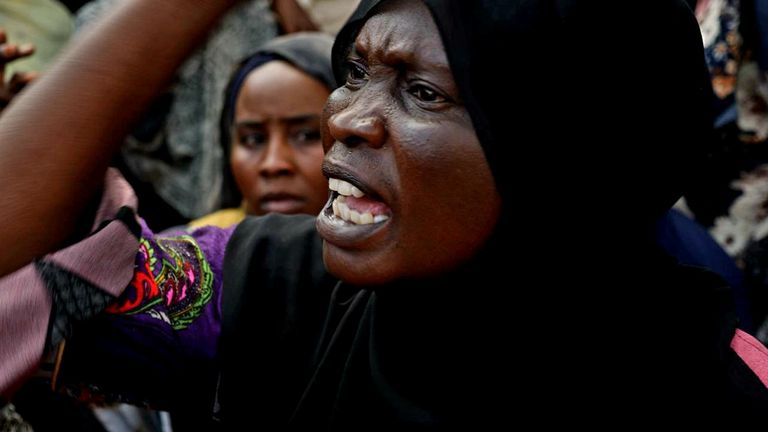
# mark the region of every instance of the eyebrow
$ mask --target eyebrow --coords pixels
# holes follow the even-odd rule
[[[308,114],[304,115],[300,115],[291,117],[280,117],[279,120],[283,121],[292,125],[307,123],[314,121],[320,121],[320,115],[312,114]],[[244,120],[235,123],[234,128],[246,127],[262,127],[267,121]]]
[[[432,71],[452,77],[452,70],[447,62],[437,62],[426,59],[422,56],[418,60],[414,50],[410,50],[401,48],[392,48],[391,45],[374,54],[381,59],[382,63],[388,66],[393,67],[398,69],[403,68],[410,71],[417,71],[421,70]],[[370,48],[367,41],[356,41],[350,50],[348,56],[354,56],[365,59],[371,56]]]

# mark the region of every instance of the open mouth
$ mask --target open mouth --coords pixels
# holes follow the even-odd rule
[[[323,172],[329,180],[329,200],[317,219],[317,225],[318,231],[327,244],[333,247],[344,249],[351,249],[370,248],[387,238],[392,234],[393,211],[381,196],[371,187],[361,180],[351,171],[330,163],[324,163]]]
[[[388,206],[372,194],[366,194],[358,187],[347,181],[336,178],[329,178],[329,188],[331,192],[331,205],[327,210],[332,212],[335,217],[352,224],[359,225],[366,225],[377,224],[385,221],[390,218]]]

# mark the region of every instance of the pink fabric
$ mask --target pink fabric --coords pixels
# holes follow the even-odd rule
[[[120,295],[132,279],[136,254],[138,250],[138,241],[123,224],[118,222],[110,224],[97,233],[76,244],[47,256],[45,260],[53,263],[81,277],[116,297]],[[127,206],[137,211],[137,198],[131,187],[116,169],[110,168],[105,175],[104,189],[92,230],[96,230],[104,220],[112,219],[121,207]]]
[[[53,263],[81,277],[116,297],[120,295],[133,278],[134,266],[139,245],[138,239],[133,235],[123,223],[115,221],[111,223],[99,232],[78,243],[60,251],[45,257],[45,261]]]
[[[116,169],[110,167],[105,176],[104,191],[102,196],[102,200],[97,211],[95,220],[93,225],[91,231],[95,231],[104,220],[112,219],[120,208],[124,206],[128,206],[136,212],[138,207],[138,200],[132,188],[128,183]]]
[[[52,305],[48,291],[33,265],[28,265],[0,280],[0,394],[7,396],[29,375],[35,370],[42,357],[47,334],[49,318]]]
[[[47,335],[52,304],[47,288],[33,265],[29,265],[12,274],[0,279],[0,395],[8,396],[23,379],[34,371],[41,360]],[[47,256],[44,259],[72,272],[115,296],[119,296],[133,278],[135,260],[138,249],[138,240],[122,222],[114,221],[97,233],[76,244]],[[137,199],[131,188],[115,169],[110,169],[106,174],[103,196],[93,226],[94,230],[105,220],[113,218],[121,206],[137,207]]]
[[[757,376],[764,385],[768,388],[768,349],[760,342],[750,335],[742,331],[737,329],[735,334],[731,342],[730,346],[745,363]]]

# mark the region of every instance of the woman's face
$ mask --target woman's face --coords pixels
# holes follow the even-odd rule
[[[476,253],[488,238],[499,218],[501,202],[489,167],[467,111],[461,103],[437,28],[427,8],[419,1],[393,0],[366,22],[358,36],[348,59],[349,72],[346,84],[331,94],[325,109],[323,143],[326,153],[323,168],[333,194],[317,221],[318,230],[324,239],[324,259],[329,271],[344,280],[356,284],[381,284],[397,279],[435,275],[455,267]]]
[[[319,81],[283,61],[272,61],[250,72],[236,100],[232,140],[231,165],[234,176],[245,201],[247,214],[261,215],[272,212],[317,214],[323,208],[328,196],[328,184],[321,171],[323,152],[320,137],[320,118],[323,106],[329,94],[328,89]]]

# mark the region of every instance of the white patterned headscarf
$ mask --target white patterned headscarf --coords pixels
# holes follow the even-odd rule
[[[219,122],[223,101],[223,94],[234,64],[275,36],[277,32],[274,18],[267,0],[249,0],[238,5],[224,17],[201,47],[179,68],[176,81],[170,90],[172,100],[166,96],[171,108],[148,116],[143,123],[127,140],[121,151],[125,164],[139,180],[152,183],[156,193],[186,218],[196,218],[218,209],[222,187],[223,157],[219,134]],[[112,8],[121,0],[96,0],[85,6],[78,13],[76,24],[78,30]],[[147,56],[147,67],[152,67],[152,57]]]

